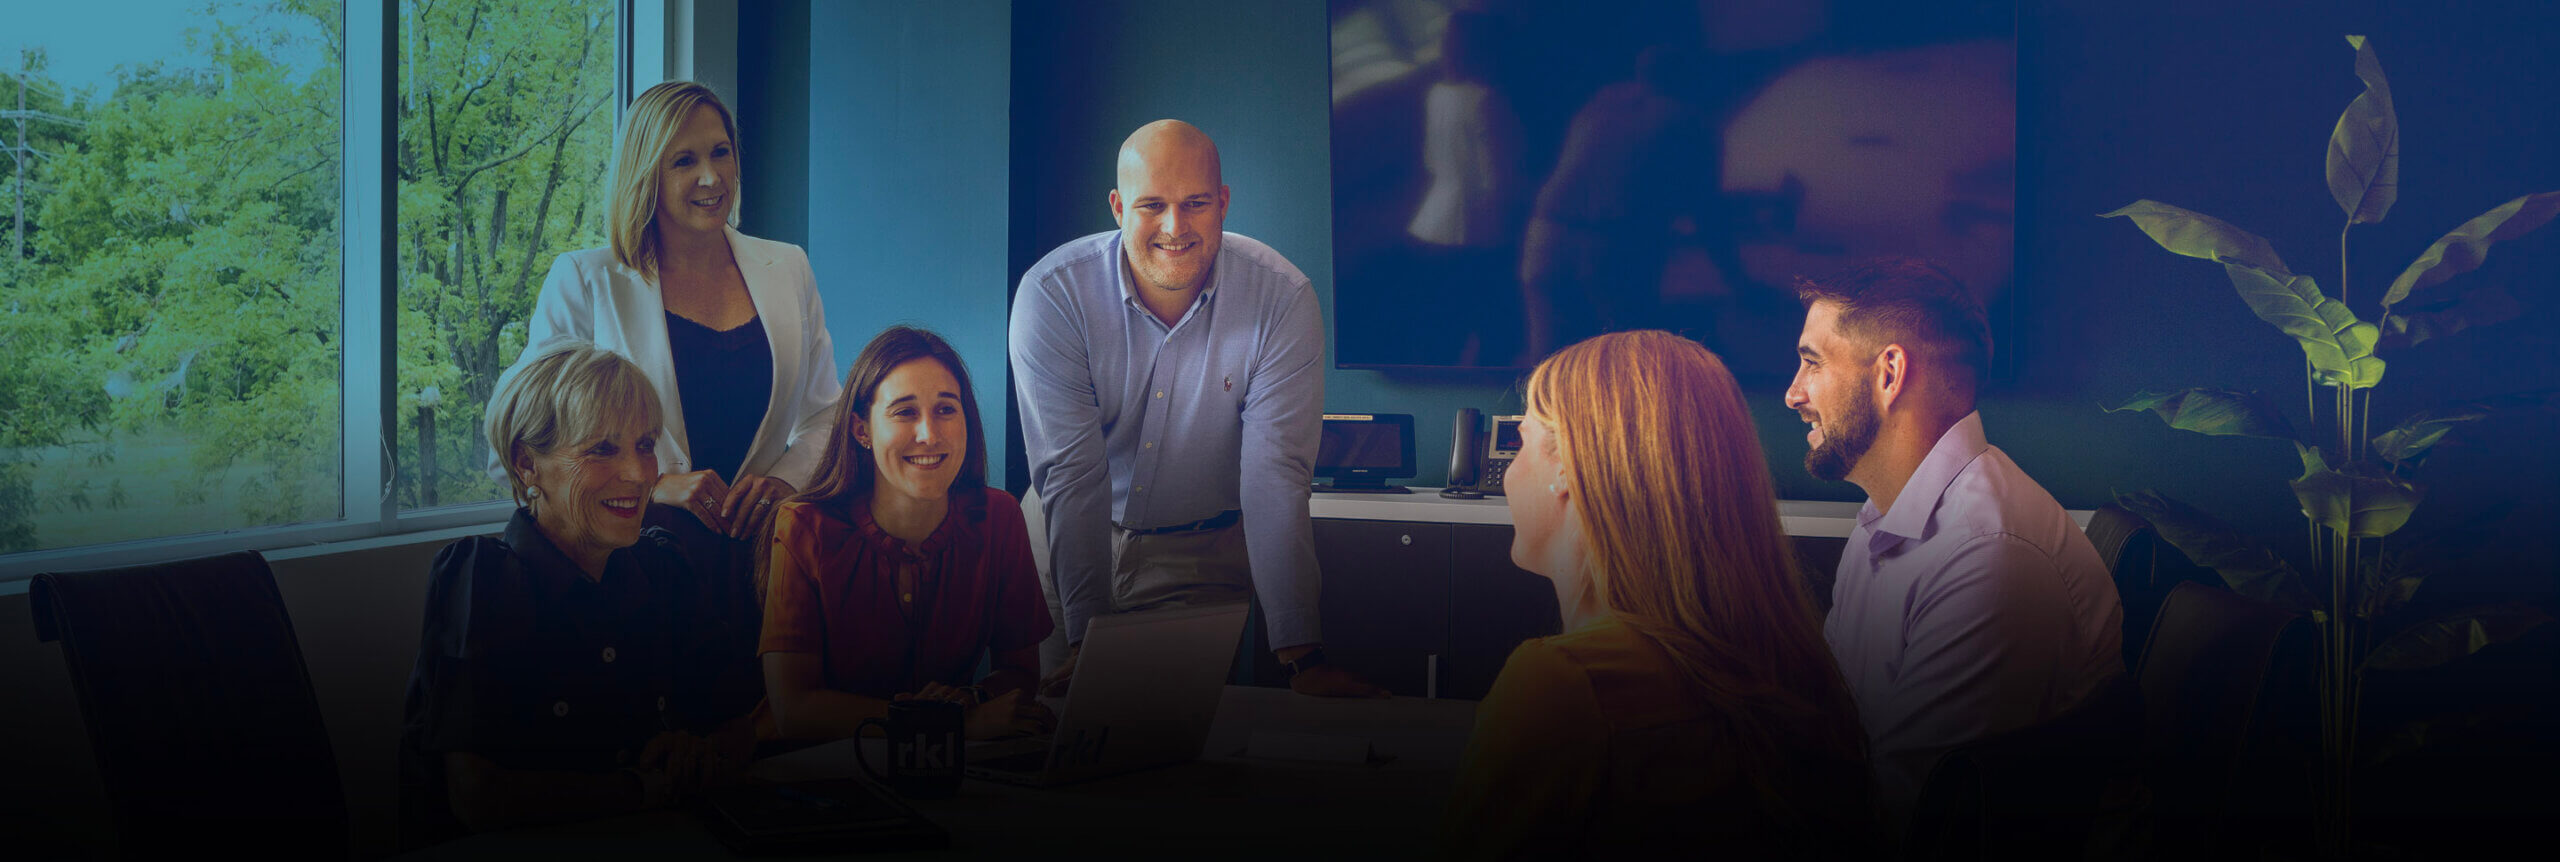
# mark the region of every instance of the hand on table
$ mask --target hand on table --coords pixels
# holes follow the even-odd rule
[[[1042,678],[1038,685],[1038,694],[1042,697],[1062,697],[1067,694],[1080,652],[1080,645],[1069,647],[1064,658],[1058,666]]]
[[[745,765],[727,763],[728,758],[709,738],[682,731],[668,731],[657,734],[645,745],[634,768],[660,772],[667,776],[680,793],[716,786],[731,779]]]
[[[978,691],[970,687],[949,686],[938,682],[927,682],[919,691],[912,693],[904,693],[893,696],[892,701],[924,700],[956,702],[965,707],[973,707],[979,704]]]
[[[1051,729],[1055,718],[1047,708],[1029,697],[1024,690],[1016,689],[995,696],[983,703],[968,707],[964,723],[964,737],[971,740],[997,739],[1012,736],[1042,733]]]
[[[1387,689],[1367,682],[1349,670],[1333,664],[1322,664],[1301,670],[1290,678],[1290,689],[1299,694],[1322,697],[1373,698],[1384,698],[1392,696]]]

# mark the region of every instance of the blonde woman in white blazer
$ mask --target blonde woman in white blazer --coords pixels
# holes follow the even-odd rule
[[[645,372],[664,406],[665,424],[654,444],[660,474],[651,502],[686,509],[714,532],[741,539],[762,533],[780,502],[808,482],[830,436],[839,384],[830,336],[805,252],[798,246],[746,236],[734,228],[739,175],[734,118],[713,92],[697,82],[672,81],[650,88],[632,103],[614,167],[610,210],[612,246],[562,254],[547,275],[529,325],[527,349],[499,380],[497,391],[551,341],[578,339],[628,357]],[[770,351],[770,379],[701,378],[704,369],[762,365],[762,352],[753,349],[754,325]],[[743,434],[750,408],[717,413],[710,404],[763,404],[751,436]],[[743,458],[714,464],[714,443],[745,444]],[[678,383],[688,369],[702,388],[691,411]],[[727,353],[702,352],[708,338],[739,348]],[[696,352],[679,355],[677,339]],[[492,454],[492,475],[505,469]]]

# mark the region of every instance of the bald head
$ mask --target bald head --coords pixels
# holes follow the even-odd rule
[[[1222,166],[1216,145],[1202,130],[1182,120],[1163,119],[1144,124],[1124,140],[1118,154],[1116,180],[1124,193],[1143,183],[1152,169],[1204,168],[1210,185],[1222,184]]]
[[[1218,150],[1208,136],[1190,123],[1168,119],[1145,124],[1129,136],[1118,153],[1116,185],[1109,196],[1113,217],[1121,226],[1125,260],[1138,283],[1170,293],[1162,300],[1175,309],[1204,285],[1218,252],[1228,200]]]

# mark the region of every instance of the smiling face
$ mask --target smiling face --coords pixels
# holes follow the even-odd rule
[[[574,560],[599,555],[637,543],[642,527],[642,516],[651,490],[660,475],[656,455],[656,425],[633,420],[600,436],[560,446],[547,453],[519,451],[516,468],[530,487],[538,491],[533,504],[536,521],[545,536]]]
[[[868,414],[855,428],[856,441],[870,452],[877,478],[873,494],[896,494],[920,501],[943,500],[962,467],[967,448],[967,420],[958,379],[938,359],[922,358],[905,362],[890,370],[874,394]]]
[[[1119,170],[1119,187],[1110,194],[1114,215],[1121,227],[1124,258],[1141,289],[1179,291],[1204,287],[1218,252],[1229,199],[1228,188],[1221,183],[1218,155],[1206,138],[1170,133],[1123,152]]]
[[[1804,461],[1808,474],[1830,482],[1848,478],[1874,443],[1880,428],[1880,414],[1873,400],[1871,365],[1874,351],[1863,349],[1837,329],[1841,306],[1833,301],[1816,301],[1809,307],[1798,347],[1800,363],[1784,401],[1812,426],[1806,438],[1811,448]]]
[[[717,109],[708,104],[697,104],[687,116],[659,161],[657,230],[718,233],[724,229],[735,200],[739,170],[734,144]]]

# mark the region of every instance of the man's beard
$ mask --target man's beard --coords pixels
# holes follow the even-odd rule
[[[1880,428],[1880,419],[1871,402],[1862,397],[1853,397],[1837,423],[1823,428],[1823,441],[1805,456],[1804,464],[1808,474],[1825,481],[1838,481],[1844,479],[1873,444]]]

